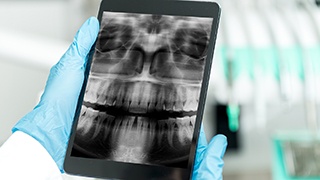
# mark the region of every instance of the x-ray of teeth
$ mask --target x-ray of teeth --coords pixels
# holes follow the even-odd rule
[[[125,13],[103,12],[101,27],[96,45],[80,115],[78,121],[72,156],[95,158],[131,163],[187,167],[187,161],[190,150],[198,106],[201,86],[212,21],[212,18],[189,17]]]

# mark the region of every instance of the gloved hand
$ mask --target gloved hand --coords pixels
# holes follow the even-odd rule
[[[84,79],[85,68],[89,52],[97,37],[99,30],[99,23],[97,19],[92,17],[85,22],[79,30],[76,35],[73,42],[67,51],[56,65],[52,67],[46,85],[45,90],[38,105],[29,113],[25,116],[13,127],[12,132],[21,131],[31,136],[41,143],[55,161],[61,172],[63,172],[63,163],[70,134],[78,97],[79,96]]]
[[[193,175],[192,179],[197,180],[222,180],[222,172],[224,164],[223,159],[222,159],[225,153],[227,145],[227,140],[225,136],[223,135],[217,135],[213,138],[209,144],[207,143],[206,136],[204,132],[202,127],[201,127],[196,154],[196,158],[195,158]]]

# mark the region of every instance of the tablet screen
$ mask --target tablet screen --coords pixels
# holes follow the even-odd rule
[[[200,94],[202,80],[213,18],[129,13],[118,13],[105,11],[103,12],[100,30],[93,56],[81,110],[79,117],[71,156],[129,163],[187,168]]]

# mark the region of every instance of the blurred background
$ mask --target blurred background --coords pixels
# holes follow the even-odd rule
[[[209,141],[217,132],[227,135],[229,144],[225,158],[224,180],[258,180],[320,179],[320,145],[318,126],[320,116],[320,1],[312,0],[219,0],[222,11],[218,36],[206,105],[204,120],[204,126]],[[100,0],[0,0],[0,76],[1,80],[0,99],[0,146],[10,136],[13,125],[24,115],[33,109],[44,87],[51,66],[56,63],[72,41],[74,35],[83,22],[90,16],[97,16]],[[65,179],[86,179],[72,176],[65,175]]]

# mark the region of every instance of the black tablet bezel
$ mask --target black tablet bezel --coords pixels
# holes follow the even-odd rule
[[[64,169],[67,173],[92,177],[105,178],[128,179],[134,180],[151,179],[178,179],[191,179],[195,154],[196,146],[200,129],[206,96],[211,67],[219,21],[220,13],[220,8],[218,4],[213,2],[185,1],[163,0],[103,0],[101,3],[98,18],[100,23],[104,11],[117,12],[170,15],[202,17],[209,17],[213,18],[212,28],[208,49],[208,54],[206,60],[202,84],[201,87],[200,99],[196,119],[195,130],[193,136],[188,167],[187,169],[159,166],[155,166],[139,164],[134,164],[108,161],[100,159],[95,159],[75,157],[71,156],[77,123],[82,103],[88,76],[90,68],[93,51],[93,47],[85,73],[85,80],[78,102],[73,125],[64,164]]]

